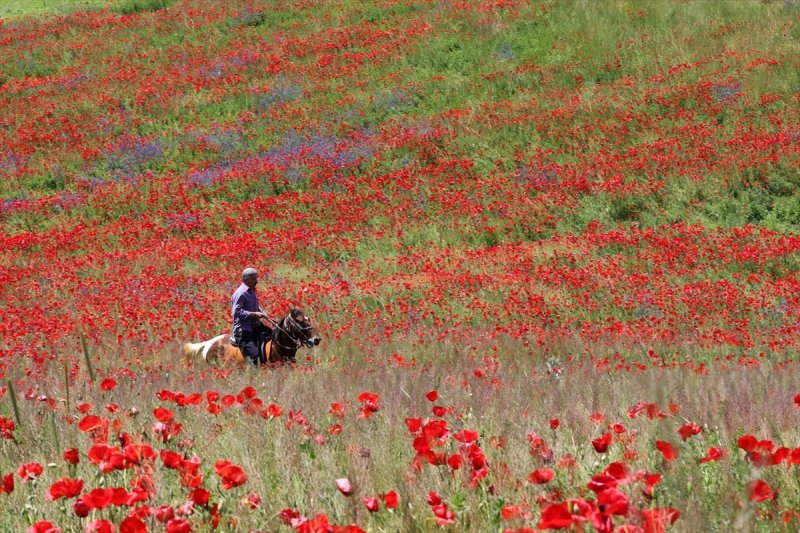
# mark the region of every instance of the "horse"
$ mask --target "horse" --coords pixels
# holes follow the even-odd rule
[[[296,364],[295,354],[302,345],[311,348],[320,344],[321,339],[310,320],[301,309],[292,306],[288,314],[279,322],[263,319],[259,319],[264,325],[273,329],[272,337],[258,347],[263,358],[269,365]],[[236,364],[243,367],[246,361],[239,347],[233,344],[230,334],[224,333],[209,340],[196,343],[184,343],[182,350],[182,356],[184,363],[189,364],[202,360],[211,365],[220,366],[226,366]]]

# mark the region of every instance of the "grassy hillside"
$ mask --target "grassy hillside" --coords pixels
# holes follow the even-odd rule
[[[774,530],[779,519],[790,529],[797,511],[796,478],[764,468],[764,454],[792,473],[797,444],[792,377],[797,354],[800,305],[800,7],[796,1],[414,1],[123,0],[74,3],[55,1],[5,3],[0,9],[0,267],[0,427],[14,420],[0,476],[28,461],[55,464],[38,489],[65,475],[85,479],[88,488],[151,482],[162,494],[148,503],[177,509],[192,497],[192,453],[204,458],[207,480],[217,459],[245,465],[252,492],[266,501],[249,515],[227,500],[229,487],[212,491],[227,520],[265,531],[292,525],[286,509],[379,531],[431,531],[443,526],[494,531],[546,524],[545,513],[572,513],[568,522],[661,527],[674,507],[685,513],[681,528]],[[216,336],[230,328],[228,300],[245,265],[261,270],[261,306],[279,318],[292,303],[303,307],[325,337],[321,348],[303,353],[299,372],[240,372],[179,364],[180,344]],[[183,462],[154,472],[95,472],[97,443],[110,437],[183,454]],[[590,480],[620,462],[632,475],[618,479],[636,512],[601,516]],[[358,499],[401,491],[402,507],[378,515],[334,491],[310,492],[303,479],[320,486],[345,474],[358,484]],[[39,502],[14,527],[59,516],[65,530],[85,530],[86,521]],[[203,512],[178,514],[202,531],[220,511],[193,501]],[[698,502],[685,478],[700,471],[708,498]],[[592,502],[592,517],[559,506],[572,497]],[[60,453],[69,446],[81,449],[81,465],[65,465]],[[712,448],[725,450],[726,463],[697,463]],[[675,432],[691,422],[703,429],[696,441]],[[270,453],[255,455],[238,439],[246,434]],[[555,485],[539,482],[531,471],[555,469]],[[95,513],[119,526],[128,509]],[[665,476],[654,498],[646,471]],[[24,495],[16,489],[7,500],[22,507]],[[447,496],[445,508],[429,496],[430,490]]]

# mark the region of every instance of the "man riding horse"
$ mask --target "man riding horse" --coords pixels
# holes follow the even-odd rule
[[[247,267],[242,273],[242,282],[231,297],[232,316],[233,322],[232,343],[239,347],[246,360],[257,366],[267,363],[259,347],[272,336],[272,329],[264,325],[260,319],[270,320],[267,314],[263,312],[259,305],[255,288],[258,282],[258,273],[255,268]]]

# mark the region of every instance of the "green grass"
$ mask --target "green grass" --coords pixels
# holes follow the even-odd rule
[[[30,16],[53,15],[66,15],[81,10],[88,10],[99,9],[110,4],[109,0],[3,0],[0,4],[0,19],[9,20]]]

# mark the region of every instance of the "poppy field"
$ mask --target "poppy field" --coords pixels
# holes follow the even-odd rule
[[[288,532],[569,531],[579,532],[796,531],[800,526],[800,384],[797,379],[800,309],[800,3],[794,0],[619,0],[614,2],[497,0],[270,1],[266,0],[94,0],[82,3],[17,2],[0,16],[0,530],[38,532],[284,531]],[[181,361],[181,347],[230,331],[230,296],[245,266],[258,268],[260,306],[278,320],[294,305],[303,309],[323,340],[319,347],[299,349],[296,367],[232,368]]]

